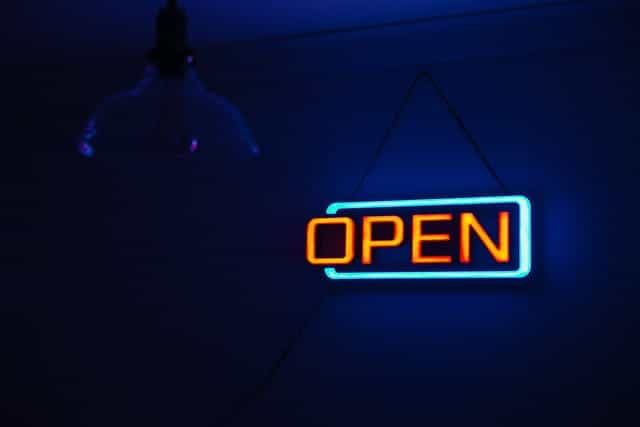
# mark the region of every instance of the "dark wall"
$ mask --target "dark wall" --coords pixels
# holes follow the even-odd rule
[[[637,243],[636,211],[639,95],[637,49],[619,24],[615,37],[582,45],[576,34],[571,46],[535,46],[533,34],[526,49],[478,51],[447,60],[424,61],[409,47],[395,58],[379,54],[383,35],[344,42],[358,44],[352,63],[338,41],[310,41],[272,52],[263,69],[242,63],[237,52],[203,50],[202,76],[213,89],[234,101],[245,113],[265,154],[261,159],[198,157],[184,162],[135,158],[80,159],[73,151],[73,141],[99,98],[134,83],[141,65],[132,55],[49,53],[52,57],[8,67],[11,111],[5,141],[5,239],[2,307],[7,362],[6,410],[14,421],[28,425],[211,425],[252,390],[322,297],[329,295],[267,393],[239,417],[237,425],[358,425],[362,424],[519,425],[611,425],[616,417],[630,413],[637,401]],[[516,286],[458,284],[451,286],[384,284],[333,286],[303,259],[305,220],[322,213],[328,203],[348,198],[414,75],[426,61],[435,76],[513,192],[529,195],[533,203],[536,246],[534,278]],[[498,189],[431,88],[426,83],[418,88],[397,130],[358,198],[366,199],[498,193]],[[632,9],[615,13],[618,24],[630,22]],[[564,34],[572,33],[569,23],[589,21],[579,14],[565,22]],[[429,33],[406,31],[407,45]],[[451,47],[455,45],[461,26],[449,29]],[[502,25],[485,38],[498,40]]]

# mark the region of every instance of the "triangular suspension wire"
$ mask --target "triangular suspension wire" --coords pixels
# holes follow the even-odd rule
[[[503,193],[509,193],[509,189],[499,175],[483,151],[481,147],[464,122],[461,116],[449,100],[441,87],[435,80],[432,74],[428,71],[419,71],[407,90],[399,107],[394,114],[391,123],[385,132],[382,138],[376,147],[373,155],[351,195],[351,199],[354,200],[362,188],[365,182],[375,167],[385,147],[393,135],[408,104],[411,100],[419,83],[423,80],[428,80],[439,98],[447,108],[449,113],[463,133],[467,141],[472,147],[486,169],[498,185]]]

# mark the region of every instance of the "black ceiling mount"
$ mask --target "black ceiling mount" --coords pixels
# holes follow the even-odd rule
[[[167,77],[174,77],[178,78],[184,75],[186,68],[193,62],[194,58],[193,51],[188,45],[188,35],[187,28],[188,20],[184,9],[178,6],[177,0],[168,0],[166,6],[159,11],[156,20],[156,35],[154,48],[149,51],[147,58],[150,62],[156,66],[162,76]]]

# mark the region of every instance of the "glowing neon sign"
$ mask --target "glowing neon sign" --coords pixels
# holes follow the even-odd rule
[[[525,196],[496,196],[457,198],[332,203],[327,209],[327,217],[313,218],[308,222],[306,256],[310,264],[325,267],[325,274],[333,280],[358,279],[518,279],[526,277],[531,272],[531,204]],[[387,231],[382,237],[381,231]]]

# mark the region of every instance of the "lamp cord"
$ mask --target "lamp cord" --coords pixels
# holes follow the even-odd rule
[[[331,294],[329,290],[324,293],[320,299],[312,309],[297,331],[288,341],[273,364],[269,368],[263,380],[254,389],[238,400],[229,413],[218,421],[214,426],[221,427],[231,426],[241,414],[255,402],[259,401],[260,399],[273,384],[283,365],[300,341],[312,322],[320,313],[326,302]]]
[[[375,167],[385,147],[388,143],[399,124],[406,107],[411,100],[419,83],[423,80],[427,79],[435,91],[438,97],[447,108],[449,113],[463,133],[486,169],[504,193],[509,193],[509,189],[501,178],[492,164],[484,153],[481,147],[464,122],[460,114],[450,101],[440,86],[429,71],[419,71],[407,90],[399,107],[394,114],[391,123],[385,132],[382,138],[376,147],[373,155],[351,195],[351,199],[355,199],[362,188],[365,182]]]

